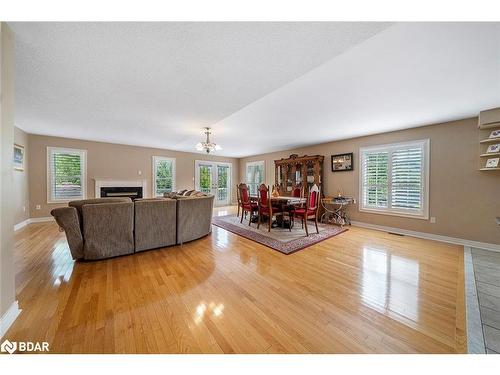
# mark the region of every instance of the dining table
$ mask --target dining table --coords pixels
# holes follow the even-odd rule
[[[288,212],[295,207],[300,206],[306,203],[306,198],[287,196],[278,196],[271,196],[270,199],[273,206],[279,206],[279,212]],[[293,221],[291,216],[289,216],[289,220],[284,220],[283,215],[276,215],[276,219],[273,223],[272,227],[278,227],[289,228],[289,226],[293,226]],[[249,199],[253,202],[258,202],[258,196],[251,195]],[[252,216],[252,222],[258,220],[258,215]]]

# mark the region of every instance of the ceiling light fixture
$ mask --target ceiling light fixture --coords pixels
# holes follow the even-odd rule
[[[220,145],[217,144],[210,141],[211,128],[207,127],[205,127],[206,140],[204,142],[200,142],[196,145],[196,149],[199,151],[204,151],[208,154],[211,152],[217,151],[222,149]]]

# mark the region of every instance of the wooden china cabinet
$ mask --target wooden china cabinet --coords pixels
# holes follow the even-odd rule
[[[310,187],[314,184],[318,185],[323,193],[322,185],[323,175],[323,166],[324,156],[319,155],[309,156],[299,156],[296,154],[292,154],[289,158],[277,160],[274,161],[275,167],[275,185],[279,187],[281,194],[289,195],[296,186],[305,187],[304,193],[306,194]]]

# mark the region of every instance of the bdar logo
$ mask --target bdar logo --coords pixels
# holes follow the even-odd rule
[[[16,351],[17,347],[17,343],[15,342],[10,342],[9,340],[5,340],[0,346],[0,351],[3,352],[9,352],[7,353],[12,354]]]

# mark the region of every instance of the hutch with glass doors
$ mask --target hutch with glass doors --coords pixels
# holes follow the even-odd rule
[[[289,158],[277,160],[274,161],[275,167],[275,184],[279,189],[281,194],[286,195],[290,195],[295,187],[299,187],[304,188],[304,194],[306,194],[310,187],[315,184],[322,188],[323,172],[323,166],[324,156],[319,155],[307,156],[299,156],[296,154],[292,154]]]

